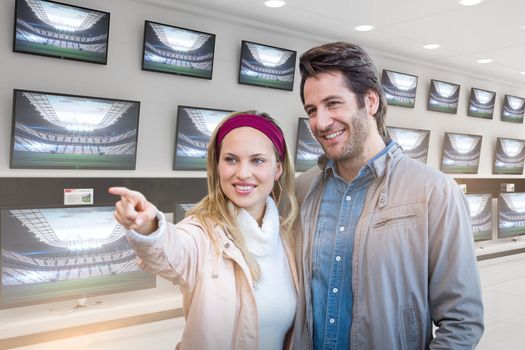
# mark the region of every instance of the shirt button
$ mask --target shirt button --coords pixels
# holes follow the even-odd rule
[[[224,245],[224,246],[227,250],[230,246],[230,243],[226,242]]]
[[[338,289],[337,288],[333,288],[333,291],[332,289],[333,293],[337,293],[338,291]]]
[[[344,229],[344,226],[340,226],[339,230],[342,231],[344,231],[345,227]]]
[[[340,256],[336,256],[336,259],[335,257],[336,261],[340,261],[341,259],[341,257]]]
[[[348,201],[352,200],[351,199],[351,196],[347,196],[346,199]]]
[[[333,318],[332,317],[329,321],[330,324],[334,324],[335,323],[335,319]]]

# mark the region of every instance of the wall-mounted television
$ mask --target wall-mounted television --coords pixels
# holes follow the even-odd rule
[[[107,57],[110,13],[46,0],[16,0],[14,30],[13,51],[46,56],[103,64],[107,64]]]
[[[78,169],[100,169],[131,170],[135,169],[140,102],[133,101],[53,93],[15,89],[13,95],[13,111],[10,168]]]
[[[387,103],[389,105],[411,108],[414,108],[418,81],[418,76],[387,70],[383,70],[382,75],[382,85]]]
[[[114,206],[97,207],[41,208],[4,209],[0,210],[0,232],[2,281],[0,291],[0,308],[6,308],[83,297],[155,287],[155,276],[140,270],[135,260],[135,253],[127,241],[123,227],[117,223],[113,216]]]
[[[453,133],[445,132],[444,139],[442,156],[441,171],[451,174],[477,174],[479,165],[480,154],[482,142],[482,135],[474,135]]]
[[[474,241],[492,240],[492,194],[467,194],[466,197],[468,201],[470,213],[470,218],[472,226]]]
[[[427,107],[428,110],[446,113],[455,114],[457,113],[459,98],[460,89],[460,85],[452,83],[440,81],[432,79],[430,86],[430,90]]]
[[[498,200],[498,238],[507,238],[525,234],[525,222],[524,218],[525,214],[525,193],[500,193]]]
[[[212,79],[214,57],[215,41],[215,34],[207,33],[149,21],[145,21],[142,68],[144,70],[182,75],[207,79]]]
[[[276,47],[242,40],[241,46],[241,54],[238,80],[239,84],[244,84],[293,91],[296,59],[296,51]]]
[[[482,118],[487,119],[492,119],[495,105],[496,93],[491,91],[484,90],[476,88],[472,88],[470,98],[468,110],[467,115],[469,116]]]
[[[525,99],[523,98],[509,95],[505,95],[504,100],[501,118],[502,121],[517,123],[523,123],[524,119],[525,105]]]
[[[493,174],[522,174],[524,169],[525,151],[525,140],[505,138],[497,138],[494,161]]]
[[[177,114],[177,127],[174,156],[173,170],[206,170],[207,147],[212,133],[218,124],[232,111],[228,110],[212,109],[208,108],[185,106],[179,106]]]
[[[388,126],[387,129],[391,139],[401,146],[405,154],[411,158],[419,161],[423,163],[427,162],[428,151],[430,135],[430,130],[412,129],[408,128],[392,127]]]
[[[176,202],[173,215],[174,219],[173,223],[177,223],[180,221],[184,219],[187,211],[194,207],[197,202],[187,202],[181,203],[183,202]]]
[[[308,119],[306,118],[299,118],[298,123],[296,148],[295,163],[295,170],[299,172],[305,171],[316,165],[318,159],[324,152],[321,146],[317,140],[313,135],[309,126]]]

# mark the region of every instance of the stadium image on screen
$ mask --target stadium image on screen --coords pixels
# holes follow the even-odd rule
[[[467,194],[466,197],[469,205],[470,213],[470,218],[472,226],[474,241],[492,240],[492,194]]]
[[[498,238],[507,238],[525,234],[525,193],[500,193],[498,201],[498,216],[499,220],[498,225]]]
[[[505,95],[502,113],[501,120],[504,121],[518,123],[523,123],[524,119],[525,105],[525,99],[518,97],[509,95]]]
[[[451,174],[476,174],[478,171],[479,162],[482,140],[482,136],[478,135],[472,135],[452,133],[445,132],[442,157],[441,171]]]
[[[177,130],[175,146],[173,170],[206,170],[206,160],[208,143],[212,133],[221,120],[232,112],[231,111],[196,107],[183,106],[179,106],[177,116]]]
[[[478,117],[488,119],[492,119],[493,117],[495,102],[496,93],[494,92],[479,89],[475,88],[471,88],[471,92],[469,106],[467,116]]]
[[[525,151],[525,140],[502,138],[497,137],[493,174],[522,174],[524,169]]]
[[[140,103],[136,101],[118,100],[20,90],[14,90],[11,154],[11,168],[100,169],[130,170],[135,168],[138,123]]]
[[[294,78],[296,58],[296,51],[289,50],[255,43],[246,41],[242,41],[241,48],[241,57],[238,83],[243,84],[293,91]]]
[[[318,159],[324,152],[320,144],[313,135],[309,126],[307,118],[299,118],[298,122],[297,141],[296,146],[295,169],[298,172],[306,171],[316,165]]]
[[[50,1],[38,0],[16,0],[14,40],[13,51],[76,60],[102,64],[107,64],[107,53],[110,13]]]
[[[145,70],[189,76],[208,79],[212,79],[215,41],[215,35],[153,22],[147,20],[145,24],[143,54],[142,69]]]
[[[460,85],[451,83],[444,82],[432,79],[431,81],[430,90],[427,109],[429,110],[446,113],[456,114],[457,112],[459,97],[460,89]]]
[[[387,70],[383,70],[382,75],[382,85],[388,105],[400,106],[401,107],[414,108],[415,104],[416,93],[418,80],[417,76]]]
[[[177,223],[185,218],[186,212],[195,206],[196,202],[189,202],[185,203],[177,203],[175,204],[174,215],[174,223]]]
[[[113,216],[114,206],[101,207],[20,209],[2,209],[0,219],[2,281],[0,306],[4,308],[81,297],[148,288],[152,288],[156,285],[154,276],[141,270],[135,260],[135,253],[127,241],[123,227],[117,223]]]
[[[414,129],[395,127],[387,127],[388,132],[392,140],[401,146],[405,154],[411,158],[419,161],[426,164],[427,159],[430,134],[429,130]]]

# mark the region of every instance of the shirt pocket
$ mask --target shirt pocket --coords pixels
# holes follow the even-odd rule
[[[323,236],[326,234],[324,229],[325,227],[326,222],[324,221],[319,221],[316,228],[315,232],[314,241],[312,252],[312,272],[316,273],[319,271],[320,257],[321,246],[323,243]]]

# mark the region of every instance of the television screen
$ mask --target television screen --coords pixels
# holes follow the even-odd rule
[[[155,287],[155,276],[140,270],[135,260],[135,255],[126,238],[123,227],[117,223],[113,216],[114,206],[98,207],[44,208],[20,209],[2,209],[0,219],[2,282],[0,292],[0,307],[5,308],[96,295]]]
[[[522,174],[524,169],[525,149],[525,140],[502,138],[497,138],[493,172],[495,174]]]
[[[321,146],[312,133],[307,118],[299,118],[298,125],[295,164],[295,170],[299,172],[305,171],[316,165],[318,159],[324,152]]]
[[[92,97],[60,94],[14,89],[10,168],[105,169],[130,170],[135,169],[136,152],[140,102]]]
[[[399,106],[403,107],[414,108],[415,104],[416,93],[418,80],[417,76],[387,70],[383,70],[382,75],[382,85],[387,103],[389,105]]]
[[[15,10],[15,21],[13,51],[76,60],[101,64],[107,64],[107,53],[109,30],[109,22],[110,14],[106,12],[44,0],[17,0]]]
[[[242,41],[241,48],[241,56],[238,83],[243,84],[293,91],[296,56],[296,51],[245,41]]]
[[[174,223],[177,223],[185,218],[186,212],[195,206],[196,202],[187,202],[185,203],[177,203],[176,202],[173,217],[174,215]]]
[[[148,21],[145,21],[142,69],[144,70],[176,74],[208,79],[212,78],[214,54],[215,42],[215,34],[206,33]]]
[[[523,123],[524,119],[525,105],[525,99],[518,97],[509,95],[505,95],[502,113],[501,120],[504,121],[518,123]]]
[[[468,116],[477,117],[488,119],[492,119],[493,117],[495,102],[496,93],[494,92],[479,89],[475,88],[472,88],[470,98],[468,112]]]
[[[441,171],[451,174],[476,174],[478,171],[479,162],[482,140],[482,136],[478,135],[472,135],[452,133],[445,132],[441,167]]]
[[[468,201],[470,213],[470,218],[472,226],[474,241],[492,240],[492,194],[467,194],[466,197]]]
[[[179,106],[177,116],[177,131],[175,144],[174,161],[173,170],[206,170],[206,160],[208,143],[212,133],[218,124],[233,111],[195,107],[183,106]]]
[[[392,127],[387,127],[388,132],[392,140],[401,146],[405,154],[411,158],[419,161],[423,163],[427,162],[428,149],[430,136],[430,131],[426,130]]]
[[[503,238],[512,237],[525,234],[525,193],[500,193],[498,201],[498,216],[499,220],[498,227],[498,238]]]
[[[429,97],[427,106],[428,110],[446,113],[456,114],[457,113],[459,98],[460,89],[460,85],[436,80],[432,79],[431,81]]]

